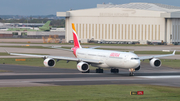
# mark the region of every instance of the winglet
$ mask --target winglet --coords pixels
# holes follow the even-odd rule
[[[173,55],[175,55],[176,50],[174,50]]]
[[[3,49],[9,54],[10,54],[7,50]]]

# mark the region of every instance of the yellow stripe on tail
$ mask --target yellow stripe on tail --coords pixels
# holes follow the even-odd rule
[[[73,22],[72,24],[72,27],[75,32],[76,32],[75,26]]]

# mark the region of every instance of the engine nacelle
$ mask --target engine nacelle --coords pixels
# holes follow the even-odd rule
[[[55,61],[55,60],[51,58],[48,58],[43,61],[45,62],[43,62],[46,67],[54,67],[56,62]]]
[[[136,69],[135,67],[135,71],[139,71],[140,70],[140,66],[139,65]]]
[[[152,67],[156,67],[157,68],[161,66],[161,61],[159,59],[155,58],[154,58],[150,60],[150,64]]]
[[[87,63],[83,62],[79,62],[77,65],[77,69],[82,72],[85,72],[89,70],[89,65]]]

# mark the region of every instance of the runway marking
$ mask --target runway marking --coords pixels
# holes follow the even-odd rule
[[[137,76],[135,77],[146,78],[153,78],[151,79],[158,78],[180,78],[180,74],[179,76],[175,75],[170,75],[172,76]]]

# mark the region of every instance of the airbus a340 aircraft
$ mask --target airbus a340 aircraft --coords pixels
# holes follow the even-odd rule
[[[159,67],[161,66],[161,62],[158,58],[158,57],[162,57],[171,56],[175,55],[175,51],[171,54],[159,55],[147,56],[139,57],[135,54],[131,52],[126,52],[114,51],[104,50],[94,49],[98,47],[84,48],[82,48],[79,42],[78,38],[74,24],[72,24],[73,33],[74,45],[74,47],[69,51],[72,51],[76,58],[70,57],[53,56],[39,55],[27,54],[9,53],[11,55],[30,56],[35,57],[39,57],[44,58],[44,65],[48,67],[52,67],[55,66],[56,61],[54,60],[60,61],[58,60],[77,61],[77,69],[82,72],[87,73],[89,73],[90,72],[89,65],[99,68],[97,70],[96,68],[96,73],[103,73],[103,68],[107,68],[111,69],[111,72],[114,73],[119,73],[119,69],[122,68],[129,69],[130,73],[129,75],[132,76],[134,75],[134,71],[136,71],[140,70],[140,66],[141,60],[149,59],[150,61],[150,65],[153,67]],[[57,49],[59,48],[55,47],[53,48],[57,48]]]

